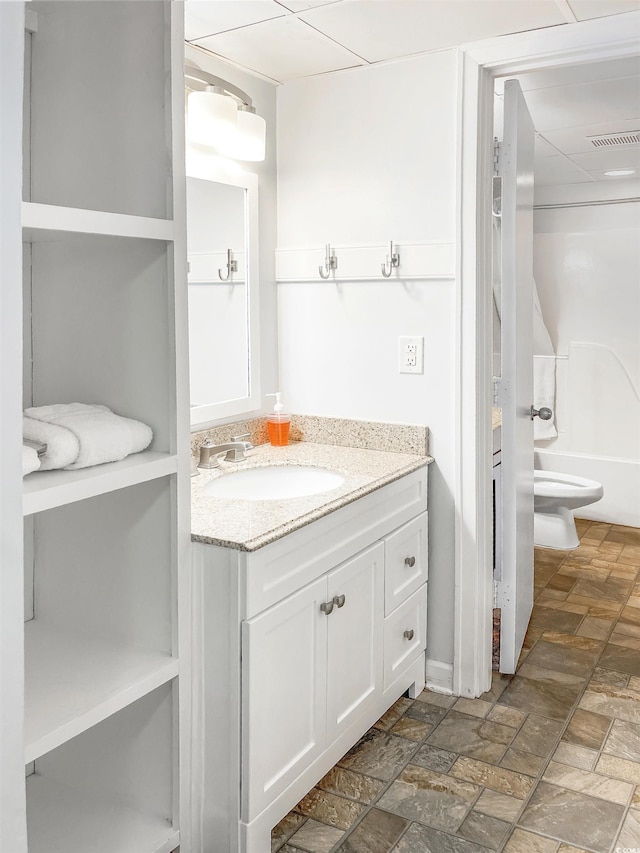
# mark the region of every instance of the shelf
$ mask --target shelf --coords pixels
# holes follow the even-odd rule
[[[177,472],[177,456],[156,451],[145,451],[130,456],[121,461],[70,471],[63,470],[37,471],[26,476],[23,481],[23,515],[28,515],[155,479]]]
[[[63,850],[67,853],[159,853],[169,853],[177,848],[180,842],[179,831],[173,828],[169,822],[155,815],[143,813],[109,801],[98,794],[91,795],[85,789],[68,787],[48,777],[36,773],[27,778],[27,806],[29,853],[50,853]]]
[[[165,654],[137,651],[129,647],[115,646],[80,635],[55,629],[35,619],[25,623],[25,763],[31,762],[132,703],[178,675],[178,660]]]
[[[56,241],[86,235],[133,238],[167,241],[174,241],[174,223],[170,220],[150,218],[87,209],[73,208],[29,202],[22,202],[22,216],[23,242]]]

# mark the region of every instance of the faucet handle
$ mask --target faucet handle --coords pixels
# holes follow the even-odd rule
[[[245,446],[245,451],[254,448],[250,440],[250,433],[247,432],[239,435],[232,436],[232,442],[242,442]],[[245,441],[245,439],[249,439],[249,440]]]
[[[200,446],[200,459],[197,467],[209,469],[219,467],[219,461],[216,455],[212,453],[216,446],[214,442],[210,439],[206,439]]]

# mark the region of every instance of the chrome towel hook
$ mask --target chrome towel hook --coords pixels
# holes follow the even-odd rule
[[[398,268],[400,264],[400,255],[398,251],[394,251],[394,246],[393,241],[390,241],[388,255],[386,261],[381,266],[382,275],[385,277],[390,277],[393,268]]]
[[[225,281],[232,280],[232,274],[238,272],[238,261],[233,259],[232,258],[232,250],[227,248],[227,256],[226,275],[223,276],[221,268],[218,269],[218,273],[220,280]]]
[[[331,270],[336,270],[338,266],[338,261],[334,251],[331,248],[330,244],[325,244],[325,258],[324,265],[319,265],[319,273],[321,278],[328,280]]]

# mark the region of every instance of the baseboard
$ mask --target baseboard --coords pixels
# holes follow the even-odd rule
[[[426,687],[431,691],[444,694],[452,695],[453,691],[453,665],[440,661],[431,659],[427,659],[426,664]]]

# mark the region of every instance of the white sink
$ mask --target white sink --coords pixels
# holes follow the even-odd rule
[[[253,500],[279,500],[307,496],[326,492],[336,488],[344,483],[344,477],[338,473],[314,466],[298,465],[281,465],[250,468],[226,474],[211,481],[203,487],[203,493],[208,496],[230,499]]]

